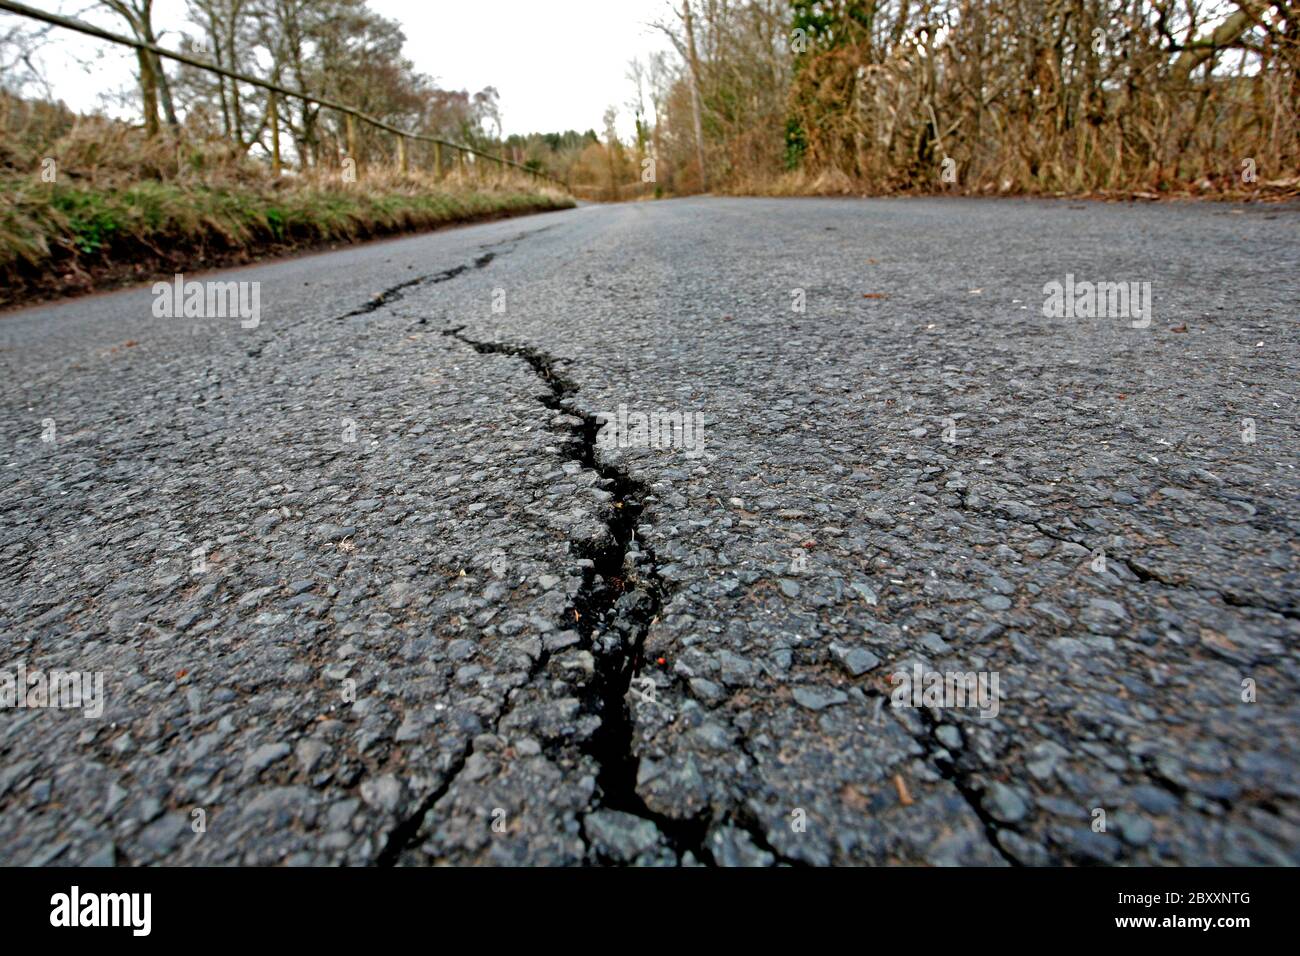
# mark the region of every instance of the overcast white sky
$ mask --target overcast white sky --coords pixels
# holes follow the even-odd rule
[[[669,0],[402,0],[368,0],[372,10],[401,23],[407,38],[406,55],[443,88],[476,91],[490,84],[498,89],[505,133],[601,129],[604,110],[612,104],[620,109],[620,131],[629,135],[633,124],[626,104],[633,95],[625,76],[629,59],[667,46],[667,41],[646,25],[653,19],[672,17]],[[57,28],[40,58],[54,95],[81,112],[101,108],[121,114],[104,95],[133,91],[132,51]],[[29,5],[81,18],[122,32],[111,15],[94,9],[93,0],[25,0]],[[155,22],[160,31],[179,30],[185,23],[185,0],[155,0]],[[162,39],[163,46],[178,46],[179,36],[171,32]]]

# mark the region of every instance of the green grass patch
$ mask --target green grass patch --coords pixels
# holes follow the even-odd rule
[[[174,262],[188,251],[255,255],[302,246],[420,230],[494,215],[572,207],[572,200],[558,193],[500,186],[484,188],[427,181],[391,179],[372,185],[290,181],[213,186],[147,179],[117,188],[83,181],[40,182],[36,176],[0,176],[0,275],[16,287],[39,284],[41,271],[89,269],[155,259],[160,255]]]

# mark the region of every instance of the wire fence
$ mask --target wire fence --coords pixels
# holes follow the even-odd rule
[[[396,136],[398,163],[404,173],[409,167],[407,141],[428,143],[434,147],[434,169],[441,174],[443,147],[454,151],[459,162],[470,156],[517,170],[537,179],[548,181],[568,191],[567,183],[549,174],[517,162],[469,146],[431,135],[405,130],[346,104],[287,88],[268,80],[228,69],[187,54],[121,35],[82,21],[41,10],[8,0],[0,0],[0,10],[150,53],[268,91],[269,123],[272,135],[272,163],[276,175],[280,172],[279,128],[276,96],[289,97],[340,113],[345,117],[348,155],[355,158],[357,154],[355,121],[360,121]]]

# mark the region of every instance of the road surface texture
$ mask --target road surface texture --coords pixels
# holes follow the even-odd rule
[[[149,287],[0,316],[0,630],[4,668],[104,674],[104,712],[11,708],[0,714],[0,861],[27,864],[1300,864],[1300,673],[1297,558],[1300,217],[1294,207],[939,200],[702,199],[580,208],[239,269],[220,278],[261,282],[262,320],[154,318]],[[1152,319],[1044,317],[1045,283],[1079,281],[1151,282]],[[702,447],[671,431],[657,443],[596,439],[600,412],[703,414]],[[917,670],[997,683],[983,710],[955,696],[895,699]]]

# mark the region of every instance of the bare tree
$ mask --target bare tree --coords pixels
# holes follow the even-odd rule
[[[161,97],[166,123],[175,128],[178,124],[168,80],[158,55],[144,49],[137,49],[137,57],[145,127],[150,136],[156,135],[160,126],[158,106]],[[153,0],[99,0],[100,4],[118,15],[126,22],[137,40],[152,45],[158,44],[153,24]]]
[[[693,120],[701,189],[707,191],[708,187],[708,175],[705,159],[702,120],[700,66],[697,52],[690,0],[683,0],[681,17],[685,29],[687,58],[691,80],[691,99]]]
[[[1048,192],[1229,188],[1243,180],[1233,171],[1248,158],[1284,182],[1300,164],[1300,7],[1276,0],[684,0],[674,23],[655,25],[671,38],[677,57],[655,80],[656,138],[677,161],[706,169],[705,182],[736,190],[770,188],[786,171],[807,177],[789,188],[871,191],[943,189]]]
[[[31,26],[18,20],[0,30],[0,90],[15,96],[22,95],[30,86],[38,89],[46,100],[54,99],[51,87],[36,60],[36,54],[46,42],[53,27],[46,25]]]

